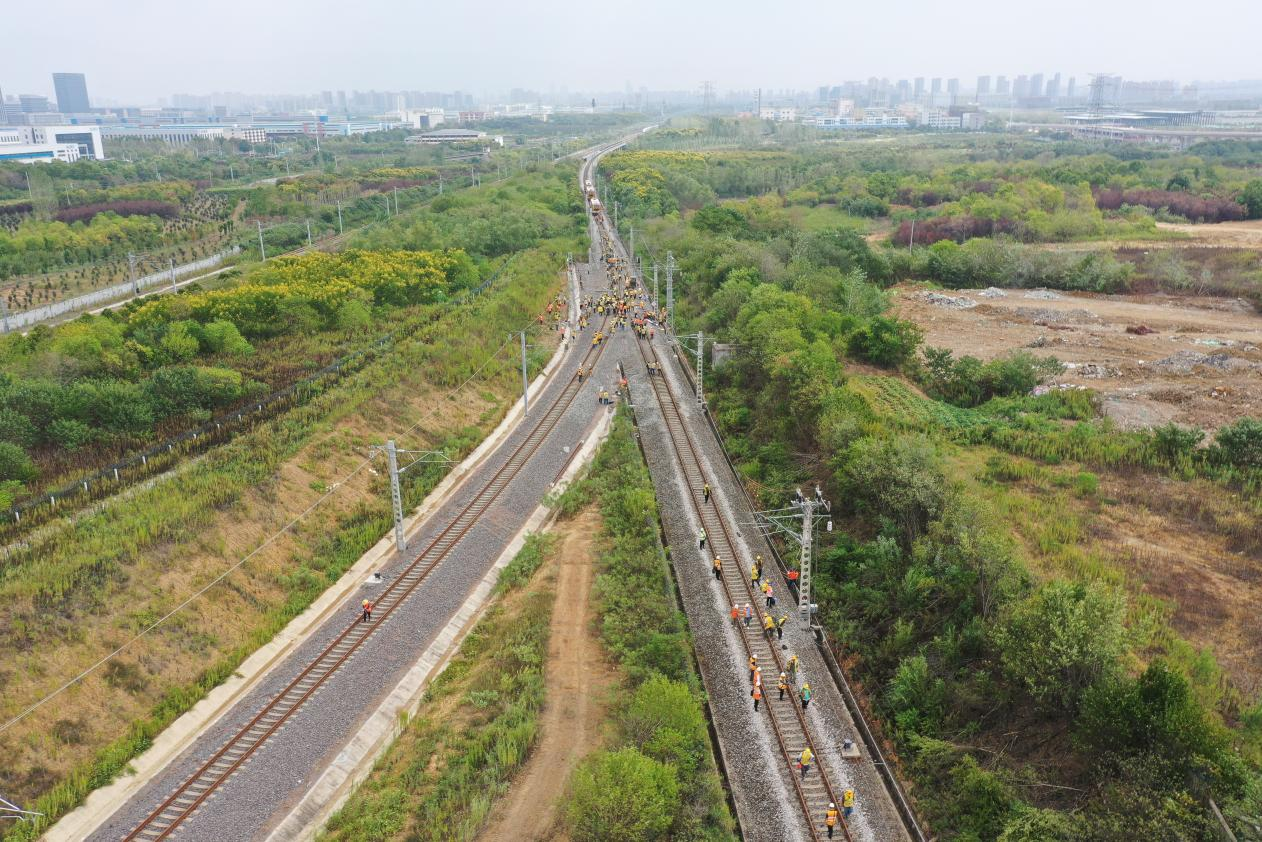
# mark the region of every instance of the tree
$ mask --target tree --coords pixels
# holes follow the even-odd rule
[[[1246,214],[1249,219],[1262,219],[1262,179],[1253,179],[1247,183],[1240,195],[1239,200],[1246,210]]]
[[[567,814],[572,836],[577,841],[645,842],[662,838],[673,822],[680,805],[678,783],[674,769],[649,757],[631,746],[614,752],[599,751],[575,770]]]
[[[849,337],[848,352],[873,364],[891,368],[896,368],[913,357],[924,333],[914,323],[884,316],[875,316]]]
[[[1084,690],[1096,681],[1113,674],[1125,649],[1126,637],[1124,624],[1125,602],[1121,594],[1102,585],[1054,581],[1045,584],[1028,597],[1014,604],[992,634],[1006,673],[1019,684],[1040,704],[1067,711],[1074,711]]]
[[[946,498],[946,482],[939,457],[931,441],[923,436],[899,436],[892,439],[863,438],[854,443],[845,454],[842,479],[850,497],[860,506],[881,517],[888,518],[898,526],[904,543],[908,546],[925,531],[929,522],[941,514]]]
[[[750,236],[750,228],[748,219],[736,209],[721,205],[709,205],[698,210],[691,219],[691,224],[696,230],[738,238]]]

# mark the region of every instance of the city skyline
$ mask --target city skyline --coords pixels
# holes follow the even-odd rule
[[[410,9],[380,0],[365,0],[352,11],[326,0],[303,3],[301,16],[286,4],[256,4],[230,0],[208,8],[133,0],[128,15],[77,0],[67,0],[55,62],[36,37],[11,39],[2,85],[6,93],[53,94],[50,74],[64,66],[87,75],[94,103],[152,104],[177,92],[243,91],[253,94],[310,94],[326,89],[461,89],[482,95],[516,85],[541,90],[622,90],[626,84],[657,90],[690,89],[701,79],[718,79],[725,90],[759,87],[810,89],[827,81],[870,77],[955,77],[969,88],[978,76],[1059,71],[1084,79],[1089,72],[1106,71],[1131,79],[1172,79],[1183,84],[1258,78],[1250,36],[1262,25],[1260,4],[1216,0],[1191,17],[1169,0],[1152,3],[1140,19],[1121,6],[1068,0],[1028,29],[999,0],[972,0],[964,10],[913,0],[893,20],[881,9],[845,9],[821,2],[800,2],[779,8],[774,18],[753,2],[673,4],[648,0],[628,15],[614,8],[581,6],[568,0],[544,0],[544,6]],[[33,31],[45,23],[34,8],[18,7],[3,15],[13,32]],[[793,60],[776,63],[749,61],[774,40],[794,45]],[[542,19],[568,22],[555,27],[534,27]],[[1173,28],[1166,13],[1182,17]]]

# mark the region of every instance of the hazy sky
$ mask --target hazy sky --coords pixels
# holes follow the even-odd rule
[[[1229,79],[1262,77],[1262,0],[1045,0],[1033,3],[1016,0],[798,0],[647,0],[581,3],[576,0],[176,0],[64,0],[51,6],[30,2],[3,3],[0,18],[6,35],[0,57],[0,87],[7,93],[52,93],[52,71],[85,72],[93,98],[149,103],[175,92],[239,91],[308,93],[326,89],[459,89],[487,94],[512,88],[621,90],[626,85],[695,90],[705,78],[715,80],[720,91],[741,88],[803,88],[869,77],[959,76],[968,88],[978,74],[1114,72],[1135,79]]]

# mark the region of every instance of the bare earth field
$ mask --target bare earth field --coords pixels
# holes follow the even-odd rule
[[[1212,429],[1246,415],[1262,416],[1262,316],[1245,300],[1171,295],[1105,295],[1034,290],[949,290],[931,293],[916,285],[894,287],[894,305],[900,316],[915,321],[925,332],[926,345],[948,348],[986,360],[1021,348],[1054,356],[1067,365],[1067,371],[1051,383],[1090,387],[1101,394],[1104,412],[1124,428],[1140,428],[1172,421]],[[1128,333],[1127,328],[1153,331],[1145,334]]]

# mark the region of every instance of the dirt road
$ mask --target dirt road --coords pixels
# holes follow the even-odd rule
[[[590,510],[555,530],[560,538],[556,597],[546,669],[547,701],[540,720],[541,733],[527,765],[515,779],[507,796],[492,808],[492,823],[480,838],[497,842],[565,839],[558,808],[573,768],[599,741],[606,696],[613,677],[592,630],[591,590],[594,579],[594,540],[600,529],[600,519]]]

